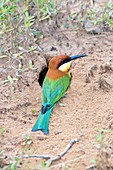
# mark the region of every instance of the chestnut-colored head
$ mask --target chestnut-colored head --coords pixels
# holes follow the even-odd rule
[[[70,57],[66,55],[62,55],[56,56],[51,59],[49,63],[49,68],[47,74],[48,77],[52,80],[54,80],[61,77],[65,75],[70,77],[70,71],[69,73],[70,69],[71,61],[81,57],[84,57],[88,55],[85,54],[77,54],[79,55],[70,56]]]
[[[69,59],[69,56],[65,55],[58,55],[60,56],[56,56],[51,59],[49,63],[49,69],[58,69],[62,64],[62,62]]]

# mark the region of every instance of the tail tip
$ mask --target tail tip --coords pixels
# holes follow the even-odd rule
[[[36,129],[32,128],[31,132],[42,131],[45,135],[49,134],[49,130],[41,129]]]

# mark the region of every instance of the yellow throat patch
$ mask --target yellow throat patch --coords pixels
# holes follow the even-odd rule
[[[66,73],[70,76],[70,71],[71,63],[72,61],[69,62],[62,65],[58,68],[59,70]]]

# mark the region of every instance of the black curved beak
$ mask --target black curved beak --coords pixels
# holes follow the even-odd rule
[[[73,60],[83,57],[88,56],[85,54],[77,54],[79,55],[72,56],[71,55],[69,59],[70,61]]]

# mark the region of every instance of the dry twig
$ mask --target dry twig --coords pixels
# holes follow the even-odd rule
[[[78,139],[73,139],[69,141],[69,143],[64,150],[64,151],[57,155],[58,156],[53,157],[49,155],[42,155],[36,154],[28,155],[24,155],[20,158],[38,158],[49,159],[45,162],[47,165],[51,165],[53,162],[58,160],[62,158],[60,157],[63,157],[73,145],[74,144],[80,140]]]
[[[48,155],[43,155],[33,154],[31,155],[23,155],[22,158],[37,158],[50,159],[52,157]]]
[[[88,170],[96,170],[96,166],[93,164],[89,166],[85,169]]]
[[[59,154],[55,157],[51,158],[47,161],[46,160],[46,164],[47,164],[51,165],[53,162],[58,160],[62,158],[60,157],[63,157],[73,145],[74,144],[80,140],[78,139],[73,139],[71,140],[70,140],[69,144],[67,146],[64,150],[64,151]]]

